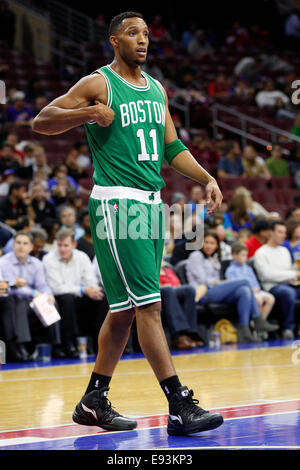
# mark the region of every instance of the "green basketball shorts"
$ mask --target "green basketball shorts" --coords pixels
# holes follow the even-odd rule
[[[159,278],[164,245],[165,221],[165,214],[164,205],[160,198],[160,192],[153,192],[125,187],[104,187],[95,185],[89,200],[89,213],[94,249],[111,311],[115,312],[129,309],[135,306],[140,306],[153,303],[161,300],[159,285]]]

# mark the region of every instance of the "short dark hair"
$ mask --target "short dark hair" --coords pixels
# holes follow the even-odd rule
[[[238,144],[238,141],[236,140],[229,140],[226,144],[225,148],[225,152],[226,154],[230,152],[234,147],[237,142]]]
[[[252,230],[253,234],[257,234],[264,230],[268,230],[272,227],[270,227],[270,223],[267,219],[263,218],[259,219],[257,219],[254,223]]]
[[[136,17],[140,18],[144,20],[144,18],[142,14],[137,12],[129,11],[127,11],[119,14],[112,18],[112,19],[109,26],[109,33],[108,31],[109,36],[110,36],[116,33],[116,32],[119,28],[123,20],[127,18],[132,18]]]
[[[11,184],[9,188],[9,193],[7,194],[11,195],[13,191],[14,190],[22,188],[20,187],[25,187],[27,186],[23,183],[19,181],[16,181],[12,183]]]
[[[271,222],[270,225],[271,230],[273,231],[275,230],[277,225],[281,225],[286,227],[286,225],[284,221],[280,220],[275,220]]]
[[[293,207],[292,207],[287,211],[286,215],[286,219],[287,219],[291,218],[294,211],[299,209],[299,207],[295,206]]]

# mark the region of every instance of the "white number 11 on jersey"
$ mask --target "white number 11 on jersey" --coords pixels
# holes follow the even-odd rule
[[[138,129],[137,132],[137,137],[139,138],[141,147],[141,153],[138,154],[138,161],[149,161],[150,159],[150,155],[151,154],[147,153],[146,144],[145,140],[144,129]],[[149,133],[149,135],[152,140],[153,148],[153,152],[151,155],[151,160],[153,161],[157,161],[159,157],[158,153],[157,152],[157,142],[156,129],[151,129]]]

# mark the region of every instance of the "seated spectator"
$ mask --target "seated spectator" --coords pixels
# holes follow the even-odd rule
[[[245,172],[241,157],[241,151],[239,143],[236,141],[229,141],[226,146],[226,155],[219,160],[218,169],[218,177],[243,176]]]
[[[232,252],[231,247],[226,241],[226,232],[224,228],[224,215],[222,211],[217,211],[212,215],[205,221],[205,230],[208,231],[213,232],[217,235],[220,242],[220,251],[221,261],[232,260]]]
[[[85,232],[83,228],[79,226],[79,225],[76,221],[76,214],[74,209],[70,207],[63,207],[60,211],[59,217],[61,225],[62,228],[66,228],[71,229],[74,231],[74,237],[76,241],[83,236]]]
[[[24,184],[19,182],[15,182],[10,185],[8,196],[0,200],[0,221],[3,222],[16,230],[20,229],[19,228],[19,224],[22,223],[23,217],[27,216],[34,219],[35,215],[34,211],[31,204],[31,199],[27,192]]]
[[[48,100],[46,96],[40,95],[41,96],[36,96],[36,98],[34,100],[33,111],[33,115],[34,117],[38,115],[41,110],[48,104]]]
[[[291,207],[287,212],[286,216],[286,220],[289,221],[290,219],[294,219],[299,222],[300,222],[300,208],[296,207]]]
[[[247,29],[242,26],[239,21],[234,21],[231,26],[226,33],[225,42],[226,40],[226,46],[236,49],[243,49],[249,45],[250,43],[250,37],[248,32]]]
[[[209,95],[215,98],[222,97],[227,97],[229,94],[229,88],[227,79],[225,74],[223,73],[219,73],[216,78],[215,81],[211,82],[208,87],[208,95]]]
[[[28,192],[31,193],[32,189],[32,186],[37,183],[42,185],[48,197],[50,196],[50,194],[48,190],[48,181],[47,176],[43,170],[37,170],[32,180],[29,184],[28,188]]]
[[[298,221],[294,219],[291,219],[286,222],[287,236],[286,240],[283,242],[282,246],[286,247],[289,251],[291,256],[292,262],[293,264],[295,261],[295,259],[300,259],[300,221]]]
[[[81,214],[79,221],[80,226],[83,228],[84,232],[83,236],[78,239],[77,244],[77,249],[86,253],[89,257],[92,262],[96,254],[95,253],[91,232],[89,215],[88,211],[86,211]]]
[[[21,178],[30,179],[34,178],[35,174],[39,171],[43,171],[47,179],[48,179],[49,176],[51,172],[51,168],[49,166],[48,167],[46,154],[44,148],[41,146],[35,146],[33,153],[34,163],[26,167],[23,167],[20,171],[19,169],[18,174]]]
[[[256,217],[261,217],[270,218],[279,217],[279,216],[278,212],[273,211],[271,212],[267,211],[261,204],[256,201],[254,201],[251,195],[251,193],[246,187],[242,186],[236,188],[233,192],[232,197],[233,197],[238,194],[244,196],[245,198],[247,207],[250,212]]]
[[[174,214],[173,218],[174,228],[174,234],[175,238],[180,238],[183,232],[184,228],[184,213],[185,207],[187,200],[186,196],[183,193],[179,192],[175,192],[172,196],[172,206],[174,206]]]
[[[294,202],[294,206],[299,209],[300,209],[300,194],[296,196],[295,196],[293,200]]]
[[[9,106],[7,116],[8,121],[13,123],[17,126],[31,126],[32,121],[33,117],[33,113],[30,107],[26,105],[25,98],[25,93],[21,91],[17,91],[13,96],[13,102],[11,106]]]
[[[265,319],[268,317],[274,305],[275,301],[275,297],[268,292],[262,290],[252,267],[247,264],[248,252],[247,246],[242,243],[238,242],[232,245],[232,252],[233,260],[230,264],[225,273],[225,279],[239,279],[244,278],[248,279],[252,287],[257,304],[262,317]]]
[[[249,327],[250,317],[254,322],[254,329],[261,331],[271,331],[275,328],[261,317],[257,305],[250,282],[246,279],[231,280],[221,281],[221,275],[220,252],[220,244],[217,235],[213,232],[207,232],[204,237],[203,246],[200,250],[195,251],[190,254],[187,262],[186,271],[188,282],[195,287],[202,284],[206,285],[208,290],[206,294],[201,301],[210,302],[223,302],[236,305],[239,319],[238,329],[238,340],[240,343],[259,342],[260,340],[252,334]]]
[[[93,266],[88,256],[84,253],[76,249],[76,243],[74,237],[74,232],[70,229],[60,229],[57,233],[56,237],[57,241],[57,247],[43,258],[43,262],[46,273],[46,277],[58,304],[60,313],[62,318],[61,323],[63,343],[69,356],[77,356],[74,340],[80,334],[87,334],[92,337],[95,349],[97,349],[97,337],[101,326],[109,309],[105,295],[102,288],[98,286]]]
[[[17,171],[23,164],[22,160],[18,154],[16,154],[12,145],[6,143],[2,146],[1,150],[0,159],[0,174],[2,174],[7,170],[12,170]]]
[[[172,117],[172,119],[178,135],[179,137],[185,145],[188,145],[191,139],[188,131],[183,127],[181,119],[179,115],[177,114],[173,114]]]
[[[207,41],[205,33],[203,30],[197,30],[194,36],[191,40],[187,48],[189,54],[193,56],[193,58],[197,58],[200,59],[204,57],[212,55],[214,51],[210,43]]]
[[[225,230],[230,231],[234,238],[238,232],[243,229],[250,229],[254,217],[253,213],[249,209],[248,202],[245,195],[236,193],[238,194],[234,194],[229,204],[228,211],[224,215],[224,226]]]
[[[295,48],[299,47],[300,41],[300,15],[298,9],[295,8],[295,9],[290,12],[289,16],[286,17],[285,24],[285,33],[286,37],[290,39],[289,45],[294,47]]]
[[[84,169],[85,169],[91,166],[92,161],[88,145],[84,142],[79,142],[75,143],[74,147],[78,152],[78,156],[77,161],[78,165]]]
[[[287,108],[286,104],[281,97],[277,97],[275,101],[274,113],[276,118],[279,119],[294,119],[296,115],[296,114],[293,110],[287,109]]]
[[[234,69],[234,73],[236,77],[241,77],[251,82],[256,79],[262,67],[262,62],[260,58],[258,57],[255,58],[246,56],[246,57],[241,58],[235,66]]]
[[[42,184],[40,183],[33,183],[31,190],[31,202],[35,215],[34,219],[35,223],[40,224],[47,218],[55,218],[56,214],[55,207],[51,202],[47,200],[47,194]]]
[[[149,29],[152,41],[155,42],[160,42],[170,37],[168,32],[166,28],[162,23],[162,19],[161,15],[155,15],[152,19],[149,25]]]
[[[26,92],[26,98],[28,102],[33,103],[37,97],[41,97],[40,96],[49,98],[48,93],[44,88],[42,84],[41,80],[38,76],[34,75],[32,75],[29,80],[28,82],[28,86]]]
[[[252,258],[257,250],[264,244],[269,240],[271,233],[271,228],[270,224],[267,219],[263,218],[255,220],[252,230],[253,234],[244,242],[248,249],[248,258]]]
[[[1,222],[0,223],[0,256],[2,255],[3,249],[3,248],[7,243],[13,235],[13,234],[10,228]]]
[[[251,230],[247,229],[241,229],[237,234],[237,239],[236,237],[237,242],[244,243],[251,235]]]
[[[36,146],[30,143],[29,143],[25,145],[23,149],[24,157],[24,166],[27,167],[35,164],[35,160],[34,151]]]
[[[19,350],[16,342],[17,336],[15,327],[14,316],[14,302],[13,297],[8,295],[9,283],[7,279],[7,275],[2,272],[0,266],[0,325],[2,334],[1,339],[4,340],[6,347],[6,362],[24,362],[28,358],[25,359],[23,355]],[[17,281],[13,281],[14,285]]]
[[[265,82],[264,89],[260,91],[256,94],[255,100],[258,106],[262,108],[263,107],[275,107],[276,105],[276,101],[279,97],[282,100],[285,106],[290,103],[289,102],[289,97],[279,90],[275,90],[275,88],[274,83],[272,79],[269,79]]]
[[[282,149],[280,144],[275,144],[272,149],[271,151],[271,155],[270,157],[266,159],[266,166],[271,175],[276,177],[277,176],[289,176],[289,171],[288,164],[286,160],[282,158]]]
[[[42,261],[43,257],[48,253],[44,249],[46,243],[48,238],[47,232],[44,229],[40,228],[32,228],[30,231],[33,243],[33,248],[31,252],[30,251],[30,255]]]
[[[0,187],[0,197],[2,197],[7,196],[9,192],[9,188],[12,183],[16,181],[14,169],[8,169],[4,171],[1,178]]]
[[[68,171],[68,175],[73,178],[77,183],[80,178],[87,178],[88,174],[84,171],[83,167],[79,165],[78,160],[78,158],[79,154],[77,149],[73,147],[74,148],[71,148],[66,157],[65,162]]]
[[[59,164],[54,167],[51,179],[48,181],[49,189],[51,193],[56,205],[63,203],[59,202],[62,198],[65,202],[66,195],[66,191],[68,187],[73,187],[76,189],[76,193],[79,194],[80,191],[78,183],[70,176],[68,176],[68,170],[66,164]]]
[[[188,285],[181,285],[180,281],[172,269],[166,267],[163,259],[161,267],[159,282],[162,301],[162,313],[165,315],[171,336],[171,349],[176,349],[183,350],[192,349],[203,345],[198,333],[197,322],[196,299],[200,300],[206,292],[206,286],[198,286],[198,291],[196,295],[195,287]]]
[[[273,294],[280,303],[283,316],[282,325],[282,337],[285,339],[294,339],[294,316],[295,300],[300,297],[300,287],[296,287],[297,283],[300,279],[300,271],[293,267],[290,254],[287,248],[281,245],[286,238],[286,227],[283,221],[273,221],[271,227],[271,235],[267,243],[258,249],[254,256],[254,266],[263,289]]]
[[[216,162],[219,158],[219,154],[212,141],[207,137],[203,137],[200,135],[194,135],[189,146],[190,151],[196,160],[203,164],[204,160],[204,168],[206,162]]]
[[[164,76],[160,68],[157,63],[156,59],[152,54],[148,54],[147,57],[147,62],[142,66],[142,70],[155,79],[162,83],[164,80]]]
[[[8,144],[12,145],[14,149],[14,152],[21,158],[20,163],[21,164],[24,164],[25,158],[24,151],[23,151],[25,143],[23,142],[25,141],[20,142],[18,136],[13,132],[9,132],[5,140],[5,143]]]
[[[27,348],[33,340],[30,327],[29,316],[39,324],[36,315],[31,311],[30,304],[31,300],[44,293],[48,294],[49,302],[54,304],[54,298],[50,288],[45,278],[44,269],[41,261],[29,255],[33,247],[31,236],[28,232],[20,231],[15,235],[14,240],[13,251],[5,255],[0,258],[0,268],[14,288],[9,288],[9,293],[13,298],[14,303],[13,312],[16,340],[18,347],[18,351],[23,360],[33,360]],[[60,346],[60,333],[58,324],[56,323],[47,328],[47,331],[54,350]]]
[[[41,225],[43,229],[47,232],[47,237],[48,235],[47,241],[44,247],[45,251],[49,252],[54,248],[56,247],[56,234],[61,227],[59,220],[55,218],[48,218],[43,221]]]
[[[254,89],[246,78],[241,78],[237,80],[235,85],[233,89],[234,96],[236,96],[242,98],[248,98],[254,95]]]
[[[288,165],[289,173],[290,175],[295,177],[295,181],[297,175],[300,170],[300,145],[291,149],[290,154],[287,161]]]
[[[291,132],[291,134],[295,135],[299,137],[300,137],[300,114],[298,114],[295,119],[293,128],[292,128],[290,132]]]
[[[24,215],[18,225],[18,231],[21,231],[26,233],[30,233],[31,230],[34,226],[34,221],[31,217],[25,216]],[[6,254],[12,251],[13,251],[14,238],[12,236],[8,241],[3,248],[3,254]]]
[[[263,158],[258,156],[255,148],[251,145],[246,145],[243,150],[242,158],[242,162],[245,170],[245,176],[250,177],[262,177],[267,180],[271,180],[271,175],[267,168],[266,169],[265,163]]]
[[[190,192],[190,200],[186,203],[189,207],[191,213],[195,212],[197,208],[197,205],[204,205],[205,203],[205,197],[204,192],[202,186],[198,185],[194,185],[196,186],[193,186]]]
[[[73,208],[75,212],[76,216],[76,220],[77,219],[81,216],[82,211],[83,201],[81,197],[76,193],[76,189],[73,187],[68,187],[66,190],[66,197],[63,206],[67,206]]]

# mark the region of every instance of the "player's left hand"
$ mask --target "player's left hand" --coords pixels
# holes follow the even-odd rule
[[[207,215],[209,215],[221,207],[223,197],[219,187],[216,181],[212,180],[207,184],[205,188],[206,196],[206,200],[205,204],[208,206]]]

